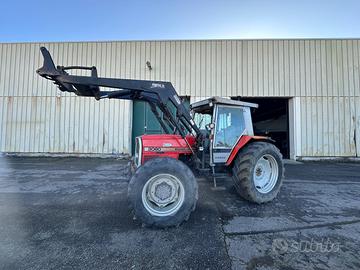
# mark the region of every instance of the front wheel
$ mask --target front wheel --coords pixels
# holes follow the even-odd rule
[[[155,158],[148,161],[136,170],[129,183],[128,192],[128,198],[130,202],[136,218],[144,224],[148,226],[165,227],[180,225],[184,221],[188,219],[191,213],[195,208],[198,196],[198,187],[197,182],[191,170],[182,162],[176,159],[170,158]]]
[[[264,203],[273,200],[279,192],[283,179],[284,168],[281,153],[275,145],[265,142],[253,142],[243,148],[238,155],[234,162],[233,169],[233,179],[236,190],[246,200],[257,203]]]

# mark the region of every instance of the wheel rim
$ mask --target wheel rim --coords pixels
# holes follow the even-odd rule
[[[158,174],[149,179],[144,186],[142,192],[142,202],[144,206],[149,213],[154,216],[169,216],[175,214],[179,210],[182,205],[184,201],[184,189],[183,185],[180,180],[176,177],[172,175],[168,174]]]
[[[276,160],[272,155],[266,154],[265,154],[258,160],[255,166],[254,171],[254,183],[257,190],[261,193],[265,194],[271,192],[277,183],[279,172],[278,164]]]

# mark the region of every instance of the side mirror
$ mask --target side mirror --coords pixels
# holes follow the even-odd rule
[[[215,126],[214,123],[210,123],[206,125],[205,127],[208,131],[212,131],[210,130],[214,129]]]

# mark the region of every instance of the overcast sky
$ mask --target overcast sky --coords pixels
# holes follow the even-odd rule
[[[39,0],[27,1],[11,0],[1,2],[0,31],[0,42],[47,41],[84,41],[107,40],[150,40],[173,39],[229,39],[292,38],[360,38],[360,0],[267,0],[226,0],[222,1],[208,0],[144,0],[140,1],[102,0]]]

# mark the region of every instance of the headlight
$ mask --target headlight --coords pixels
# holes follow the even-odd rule
[[[137,167],[141,166],[142,150],[142,142],[141,137],[136,137],[135,142],[135,151],[134,162],[136,166]]]

